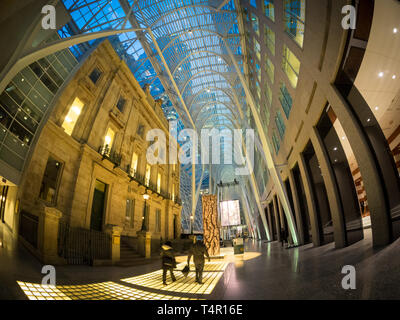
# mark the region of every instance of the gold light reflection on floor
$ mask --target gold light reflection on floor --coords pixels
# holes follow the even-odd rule
[[[63,285],[55,286],[36,284],[18,281],[17,282],[18,284],[30,300],[190,300],[187,298],[181,297],[149,292],[129,287],[112,282],[108,282],[80,285]]]
[[[245,252],[244,254],[236,255],[229,255],[225,256],[225,259],[230,262],[245,261],[251,260],[256,258],[260,256],[262,254],[259,252]]]
[[[162,270],[160,270],[150,273],[130,278],[122,279],[121,281],[148,288],[171,292],[197,294],[211,294],[216,285],[223,274],[228,264],[227,262],[216,262],[212,261],[205,264],[203,275],[203,284],[198,284],[195,280],[194,264],[189,265],[191,271],[186,278],[180,271],[174,271],[175,276],[177,281],[173,283],[168,272],[167,277],[168,286],[164,286],[162,283]],[[177,266],[177,270],[182,270],[186,263],[182,263]]]

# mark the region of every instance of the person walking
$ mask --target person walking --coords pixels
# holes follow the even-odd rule
[[[173,269],[176,268],[176,264],[175,255],[172,247],[172,243],[170,241],[166,241],[164,245],[162,245],[161,251],[162,263],[163,275],[162,277],[163,281],[163,285],[167,285],[166,281],[167,271],[169,270],[171,276],[172,282],[176,281],[175,275],[174,277]]]
[[[282,247],[284,247],[286,238],[285,236],[285,232],[283,228],[281,228],[280,234]]]
[[[198,239],[194,238],[194,242],[191,247],[188,257],[187,263],[188,265],[190,264],[190,260],[192,256],[194,261],[196,274],[196,282],[200,284],[202,284],[202,277],[205,261],[205,256],[209,257],[208,258],[209,263],[210,262],[210,258],[207,249],[204,244],[202,240],[199,238]]]

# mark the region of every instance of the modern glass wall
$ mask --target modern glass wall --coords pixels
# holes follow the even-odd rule
[[[292,106],[293,103],[292,98],[286,87],[286,85],[282,82],[281,81],[280,90],[280,94],[279,99],[281,103],[281,105],[283,109],[287,119],[289,119],[289,117]]]
[[[305,18],[305,0],[284,0],[284,22],[285,30],[290,37],[301,47],[303,47],[304,37],[304,32],[305,26],[304,28]]]
[[[69,75],[78,62],[68,49],[52,54],[33,63],[19,72],[0,95],[0,159],[18,171],[22,171],[29,149],[33,141],[41,122],[45,115],[54,97]],[[53,40],[59,39],[57,35],[54,35]]]
[[[295,88],[297,87],[299,71],[300,71],[300,62],[298,59],[290,50],[286,45],[284,45],[283,54],[283,60],[282,64],[283,70],[287,76],[292,87]]]
[[[267,17],[273,21],[275,21],[275,15],[274,4],[274,0],[264,0],[264,13]]]

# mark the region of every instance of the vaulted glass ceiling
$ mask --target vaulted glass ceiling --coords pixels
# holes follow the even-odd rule
[[[199,133],[202,128],[230,129],[245,128],[249,122],[245,93],[236,69],[243,73],[243,57],[237,17],[237,11],[233,0],[83,0],[62,0],[73,20],[58,33],[63,37],[79,34],[109,30],[121,30],[121,34],[108,38],[120,56],[125,60],[141,86],[148,85],[152,96],[163,101],[162,107],[168,120],[175,119],[179,121],[178,130],[185,128],[195,128]],[[214,169],[212,174],[215,181],[234,178],[234,165],[219,165]],[[208,174],[200,174],[205,168],[196,169],[196,185],[200,186]],[[78,58],[82,51],[78,45],[72,50]],[[192,171],[187,167],[184,169],[190,178]],[[127,33],[125,29],[136,29]]]

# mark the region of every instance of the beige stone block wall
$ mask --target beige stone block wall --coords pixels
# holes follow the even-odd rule
[[[119,59],[109,42],[105,40],[86,60],[62,93],[53,109],[49,120],[44,127],[35,147],[31,160],[24,175],[20,190],[21,198],[21,207],[28,211],[32,211],[39,196],[41,184],[49,155],[60,161],[63,165],[55,206],[62,214],[61,219],[76,227],[90,228],[92,203],[96,178],[107,185],[103,226],[111,224],[122,227],[122,235],[133,237],[141,230],[144,202],[143,195],[147,189],[128,177],[127,168],[131,164],[133,151],[139,155],[138,172],[144,176],[146,164],[146,150],[150,143],[145,140],[147,131],[154,128],[162,129],[166,135],[168,144],[168,123],[164,116],[159,102],[153,100],[149,95],[149,89],[142,90],[126,64]],[[173,215],[180,211],[176,205],[153,193],[150,200],[150,229],[154,239],[173,237]],[[172,177],[172,165],[152,165],[151,182],[156,185],[158,171],[162,174],[162,189],[171,194],[172,183],[175,183],[175,197],[179,197],[179,165]],[[104,144],[104,136],[109,125],[116,131],[112,150],[122,157],[120,166],[115,166],[110,160],[102,158],[98,151]],[[84,104],[71,136],[64,132],[62,125],[75,98],[79,98]],[[126,221],[126,199],[135,199],[133,229]],[[88,77],[96,66],[103,74],[94,85]],[[155,231],[155,209],[161,209],[161,232]],[[119,111],[116,106],[121,95],[126,101],[123,111]],[[138,125],[145,125],[144,139],[137,134]]]

